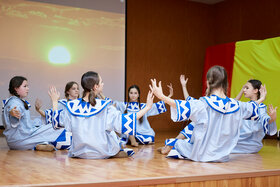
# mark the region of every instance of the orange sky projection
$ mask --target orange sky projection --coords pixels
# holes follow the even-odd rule
[[[27,77],[30,87],[30,92],[27,99],[33,105],[36,98],[42,99],[47,108],[50,102],[47,94],[48,86],[55,85],[63,94],[65,84],[69,81],[73,80],[80,83],[80,78],[83,73],[90,70],[97,71],[102,77],[105,83],[104,90],[104,94],[113,99],[123,100],[124,96],[125,56],[125,15],[121,14],[70,7],[42,3],[17,0],[0,1],[0,7],[1,11],[0,16],[0,61],[1,65],[0,82],[1,101],[9,96],[8,89],[9,80],[16,75],[22,75]],[[48,62],[48,53],[51,48],[58,45],[62,45],[70,51],[71,57],[71,61],[70,65],[54,65]]]

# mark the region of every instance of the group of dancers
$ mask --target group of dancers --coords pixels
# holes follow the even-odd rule
[[[166,112],[166,104],[170,105],[171,119],[176,122],[188,120],[192,121],[174,138],[166,139],[164,147],[159,148],[160,154],[166,154],[168,158],[176,158],[204,162],[228,162],[230,153],[257,153],[262,147],[262,140],[266,134],[273,135],[277,133],[276,118],[276,108],[270,105],[268,112],[263,102],[266,96],[266,89],[259,80],[249,80],[243,87],[235,99],[227,97],[228,80],[226,70],[220,66],[214,66],[207,71],[207,85],[206,96],[196,99],[189,96],[187,89],[187,79],[183,74],[180,78],[185,100],[172,100],[173,91],[172,84],[168,85],[170,95],[164,96],[162,89],[161,82],[151,78],[150,89],[145,103],[140,103],[140,88],[133,84],[128,90],[128,102],[113,101],[103,95],[103,83],[102,78],[98,73],[91,71],[84,73],[81,78],[81,85],[83,89],[83,95],[79,98],[79,85],[75,82],[68,82],[65,88],[65,99],[60,99],[60,94],[53,85],[48,92],[52,102],[52,109],[42,110],[42,102],[36,99],[35,108],[44,120],[36,122],[30,118],[30,105],[24,98],[28,96],[29,89],[27,79],[18,75],[10,79],[9,87],[10,97],[3,101],[3,122],[5,129],[3,133],[10,149],[19,150],[27,150],[32,149],[42,151],[52,151],[56,149],[68,149],[69,157],[89,159],[104,159],[112,157],[124,158],[134,154],[133,150],[125,147],[128,142],[133,146],[141,144],[152,144],[155,140],[155,134],[148,121],[147,117],[160,114]],[[238,101],[243,95],[251,100],[247,102]],[[159,97],[159,102],[153,103],[154,96]]]

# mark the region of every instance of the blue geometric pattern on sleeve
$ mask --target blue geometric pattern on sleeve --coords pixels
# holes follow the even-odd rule
[[[261,103],[259,104],[259,108],[265,108],[267,106],[265,104]]]
[[[145,107],[146,105],[143,103],[140,104],[140,108],[139,107],[139,103],[137,102],[129,102],[127,107],[127,111],[132,112],[138,112],[140,110],[141,107],[141,109]],[[125,102],[125,105],[127,105],[127,102]]]
[[[46,124],[52,124],[52,109],[47,109],[49,110],[45,110],[45,116]]]
[[[123,151],[127,153],[128,157],[130,157],[136,153],[132,150],[134,149],[127,148],[123,148],[125,149],[120,149],[120,151]]]
[[[79,99],[78,99],[70,101],[67,102],[66,106],[68,110],[72,115],[82,117],[90,117],[95,115],[101,112],[105,107],[113,101],[110,100],[94,99],[96,100],[96,104],[97,105],[93,106],[88,102],[83,101],[81,98]]]
[[[253,108],[252,114],[249,118],[245,119],[248,120],[257,121],[259,118],[259,109],[258,104],[253,101],[248,102],[251,104],[252,104]]]
[[[225,97],[227,98],[221,98],[215,95],[210,95],[212,96],[203,97],[209,106],[214,110],[220,113],[225,114],[230,114],[235,112],[239,110],[240,109],[239,104],[237,101],[231,98]]]
[[[178,139],[172,138],[170,139],[166,139],[165,141],[165,145],[168,146],[174,146]]]
[[[180,100],[175,100],[177,109],[177,117],[176,121],[178,122],[179,121],[184,121],[189,119],[191,112],[190,103],[188,101]]]
[[[163,101],[160,101],[156,103],[156,106],[158,110],[159,114],[163,113],[167,111],[165,104]]]
[[[173,147],[166,157],[166,158],[179,159],[187,159],[187,158],[181,155],[175,148],[176,147]]]
[[[65,149],[69,149],[70,145],[71,147],[72,137],[72,133],[70,132],[68,132],[64,129],[63,131],[55,141],[56,142],[51,142],[51,144],[53,144],[57,150],[58,149],[62,150]]]
[[[67,102],[67,99],[62,99],[57,102],[60,103],[65,106],[66,106]]]
[[[57,110],[53,111],[52,120],[52,125],[54,129],[57,129],[64,128],[59,122],[59,118],[61,111],[62,113],[62,108],[61,110]]]
[[[136,113],[131,113],[129,114],[122,114],[122,134],[131,135],[135,136],[136,132],[136,121],[137,123]]]
[[[194,98],[190,96],[188,96],[186,100],[186,101],[190,101],[195,99]]]
[[[142,144],[149,144],[154,143],[154,136],[150,135],[145,135],[138,133],[137,132],[135,138]]]
[[[194,127],[192,123],[189,123],[180,133],[184,135],[186,137],[186,141],[189,142],[191,141],[191,139]]]
[[[264,133],[267,134],[268,134],[268,130],[269,120],[271,118],[268,118],[264,120],[263,125]]]

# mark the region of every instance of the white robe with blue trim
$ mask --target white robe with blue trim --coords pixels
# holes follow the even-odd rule
[[[6,137],[7,143],[10,149],[21,150],[25,150],[32,149],[38,144],[46,142],[55,142],[59,136],[63,133],[63,129],[56,131],[52,128],[51,124],[45,125],[41,125],[37,126],[34,121],[30,117],[30,111],[25,109],[24,104],[22,100],[15,96],[12,96],[8,99],[7,99],[3,108],[3,120],[5,129],[3,133]],[[10,115],[9,113],[15,106],[18,111],[19,109],[22,118],[18,119]]]
[[[72,132],[72,146],[70,147],[69,154],[70,157],[76,157],[88,159],[101,159],[108,158],[117,154],[120,150],[120,141],[115,133],[135,135],[136,121],[136,114],[127,114],[123,115],[111,104],[111,100],[106,100],[96,99],[96,104],[93,108],[89,103],[84,101],[81,99],[76,99],[78,100],[69,101],[66,106],[67,110],[59,110],[53,111],[53,127],[58,128],[65,127],[66,131]]]
[[[240,136],[238,142],[236,146],[233,150],[232,153],[243,153],[247,154],[252,153],[256,153],[260,151],[260,150],[263,146],[262,141],[265,135],[266,134],[271,136],[277,133],[277,129],[276,122],[271,122],[273,123],[269,124],[270,117],[267,113],[267,108],[262,102],[259,106],[259,113],[260,117],[258,121],[254,121],[244,120],[243,119],[240,131]]]
[[[237,143],[239,136],[239,130],[242,123],[242,119],[258,120],[258,106],[256,103],[240,102],[230,98],[223,99],[213,95],[209,97],[203,97],[199,100],[191,99],[187,101],[175,100],[176,104],[176,108],[171,107],[171,117],[173,121],[182,121],[190,119],[195,125],[192,136],[192,143],[190,143],[185,140],[177,140],[174,145],[175,150],[183,157],[196,161],[207,162],[223,162],[229,160],[229,155]]]
[[[140,123],[139,119],[137,123],[136,134],[136,138],[143,144],[149,143],[153,143],[154,141],[155,132],[154,131],[151,127],[149,122],[148,119],[149,116],[154,116],[163,113],[167,111],[165,105],[163,101],[159,101],[159,102],[153,104],[151,109],[141,118],[143,119],[142,123]],[[124,102],[114,101],[114,103],[117,109],[123,113],[126,109],[127,107],[127,112],[128,114],[135,113],[141,110],[139,109],[141,108],[142,109],[147,106],[146,105],[145,103],[141,103],[139,108],[139,103],[137,102],[129,102],[127,106],[127,102]]]

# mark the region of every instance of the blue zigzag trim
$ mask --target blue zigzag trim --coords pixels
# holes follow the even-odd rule
[[[180,133],[184,135],[186,137],[186,141],[190,143],[194,127],[192,123],[191,123],[187,125]]]
[[[226,97],[225,99],[223,98],[221,98],[215,95],[210,95],[212,96],[202,97],[211,108],[216,111],[223,114],[229,114],[237,112],[240,109],[238,101],[235,100],[231,98]]]
[[[175,100],[176,105],[177,109],[177,117],[176,121],[181,121],[188,120],[190,116],[191,112],[190,103],[188,101],[180,100]]]
[[[163,113],[167,111],[165,104],[163,101],[158,101],[160,102],[155,103],[158,110],[159,114]]]
[[[47,109],[49,110],[45,110],[45,116],[46,124],[52,124],[52,109]]]
[[[168,146],[174,146],[178,139],[177,139],[171,138],[173,139],[166,139],[165,141],[165,145]]]
[[[110,100],[106,100],[96,99],[96,104],[95,106],[91,106],[89,102],[87,102],[83,101],[80,97],[80,99],[72,100],[73,101],[68,101],[66,107],[71,114],[75,116],[84,117],[90,117],[95,115],[99,113],[109,105],[112,101]]]
[[[136,113],[131,113],[129,114],[122,114],[122,134],[131,135],[135,136],[136,132],[136,121],[137,123]]]
[[[154,143],[154,136],[150,135],[145,135],[138,133],[137,132],[135,137],[140,143],[145,144],[149,144]]]
[[[62,111],[63,110],[55,110],[54,112],[53,110],[52,121],[52,125],[54,129],[58,129],[63,128],[59,122],[59,118],[60,114]]]
[[[252,101],[248,102],[251,104],[252,104],[253,108],[252,115],[248,118],[245,120],[250,120],[257,121],[259,118],[259,113],[258,104],[256,102]]]

